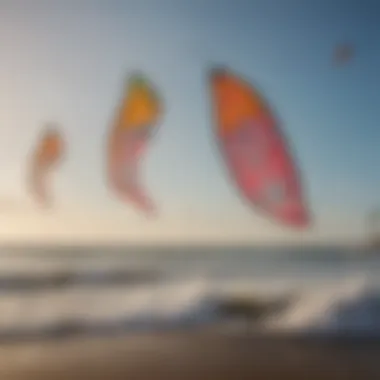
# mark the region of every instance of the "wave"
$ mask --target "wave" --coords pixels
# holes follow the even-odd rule
[[[0,293],[17,292],[28,292],[43,291],[49,289],[60,289],[72,287],[85,286],[99,287],[106,286],[118,286],[122,285],[129,286],[156,282],[161,279],[161,275],[158,271],[152,270],[134,270],[120,268],[122,269],[82,271],[58,271],[50,273],[27,273],[17,272],[0,274]]]
[[[224,331],[234,328],[248,327],[251,333],[288,334],[296,336],[368,336],[380,338],[380,291],[364,282],[350,281],[329,289],[318,287],[296,291],[289,289],[270,293],[256,290],[261,288],[254,282],[245,284],[244,291],[235,284],[222,284],[201,279],[197,279],[190,281],[174,281],[161,284],[144,284],[136,288],[127,288],[122,286],[118,288],[81,289],[22,295],[0,296],[0,307],[3,311],[0,317],[0,340],[14,339],[58,337],[82,334],[99,334],[117,332],[132,332],[136,331],[193,328],[212,326]]]
[[[379,289],[368,285],[351,286],[321,292],[316,291],[305,294],[287,310],[283,313],[266,321],[266,328],[278,331],[284,331],[311,336],[358,336],[363,335],[376,337],[380,338],[380,293]]]

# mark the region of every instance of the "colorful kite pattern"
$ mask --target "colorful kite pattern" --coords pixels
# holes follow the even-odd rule
[[[137,74],[132,76],[128,82],[126,92],[123,97],[121,105],[117,113],[115,122],[110,133],[107,150],[107,173],[109,182],[114,191],[124,200],[134,204],[145,213],[150,214],[155,210],[155,206],[153,202],[146,193],[142,187],[139,180],[139,167],[142,158],[154,133],[157,129],[162,110],[161,105],[156,92],[148,80],[143,75]]]
[[[288,149],[287,145],[279,129],[279,125],[269,107],[256,89],[241,78],[224,68],[211,70],[210,77],[210,82],[216,129],[216,134],[222,154],[229,172],[245,199],[274,219],[286,225],[296,227],[306,227],[310,221],[307,208],[303,198],[299,175]]]

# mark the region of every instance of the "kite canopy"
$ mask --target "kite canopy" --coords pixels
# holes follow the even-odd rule
[[[63,140],[59,131],[55,125],[47,125],[32,154],[30,174],[29,174],[30,188],[32,195],[40,204],[47,205],[52,197],[48,189],[49,175],[51,171],[62,159],[64,147]]]
[[[214,110],[215,130],[221,152],[230,175],[243,197],[252,205],[264,212],[272,218],[288,226],[305,227],[309,225],[310,220],[307,208],[303,198],[299,173],[289,151],[287,143],[280,130],[280,126],[268,104],[256,88],[231,71],[224,68],[215,68],[210,71],[210,83],[213,106]]]
[[[116,121],[112,127],[109,139],[107,155],[107,174],[110,186],[123,200],[133,203],[144,212],[151,213],[154,208],[153,203],[144,190],[139,181],[140,160],[145,152],[149,144],[161,116],[161,103],[153,86],[146,77],[141,74],[132,75],[128,81],[128,85],[115,119]]]
[[[337,46],[336,47],[334,53],[334,62],[337,64],[341,65],[346,63],[349,62],[352,58],[354,54],[354,49],[352,45],[348,44],[342,44]]]

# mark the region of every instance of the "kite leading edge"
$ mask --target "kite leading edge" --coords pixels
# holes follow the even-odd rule
[[[48,126],[42,135],[36,146],[32,156],[31,169],[29,174],[30,188],[32,194],[36,201],[42,205],[47,206],[51,204],[52,198],[48,184],[51,170],[56,167],[61,160],[63,155],[64,147],[63,140],[58,129],[53,126]]]
[[[310,219],[306,204],[303,198],[299,175],[277,122],[269,107],[256,89],[241,78],[227,69],[212,69],[209,76],[216,129],[216,135],[223,158],[230,174],[243,196],[252,205],[263,211],[272,218],[286,225],[301,228],[309,225]]]
[[[146,77],[139,74],[135,74],[130,77],[121,105],[117,113],[115,122],[112,127],[108,142],[107,161],[107,175],[109,183],[118,196],[128,202],[133,203],[141,210],[150,215],[155,209],[154,204],[141,185],[139,179],[140,162],[154,133],[158,126],[159,119],[161,115],[161,104],[155,90]]]

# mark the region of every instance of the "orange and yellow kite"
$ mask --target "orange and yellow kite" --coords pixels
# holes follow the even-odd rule
[[[116,115],[115,121],[112,127],[107,146],[107,173],[108,181],[113,190],[125,201],[133,203],[144,212],[149,213],[155,211],[155,206],[140,184],[138,171],[140,162],[154,133],[158,127],[162,112],[162,106],[155,89],[148,79],[139,74],[131,76],[121,103]]]

